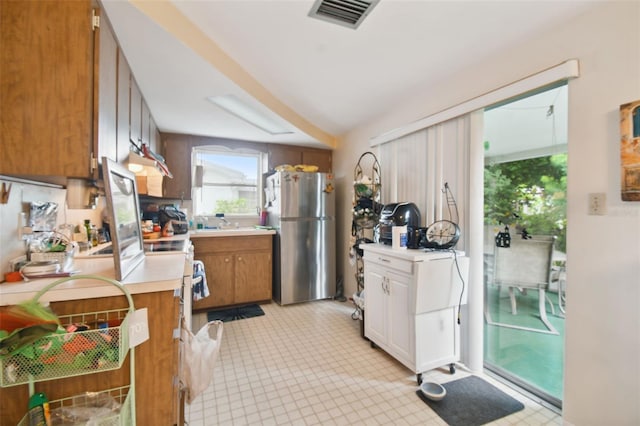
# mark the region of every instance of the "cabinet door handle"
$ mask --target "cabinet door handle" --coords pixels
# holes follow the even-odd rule
[[[225,262],[229,263],[228,262],[231,260],[229,258],[225,258]]]
[[[242,257],[238,257],[238,261],[242,262],[241,261],[243,260]]]
[[[378,259],[379,261],[388,263],[392,261],[391,260],[384,258],[379,257]]]

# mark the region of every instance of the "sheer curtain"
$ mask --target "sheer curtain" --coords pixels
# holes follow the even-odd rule
[[[426,226],[440,219],[452,219],[457,222],[461,230],[461,237],[455,248],[470,257],[470,267],[468,287],[468,305],[463,306],[461,333],[462,342],[461,359],[473,371],[482,371],[483,355],[483,319],[482,315],[483,289],[482,243],[483,199],[483,111],[478,110],[439,123],[388,142],[379,146],[383,203],[410,201],[417,205],[422,215],[422,226]],[[456,202],[458,218],[453,207],[450,214],[446,196],[443,191],[446,182]]]
[[[461,237],[456,249],[465,250],[465,232],[468,228],[469,207],[465,200],[469,200],[469,148],[471,143],[470,114],[464,115],[423,129],[381,145],[380,154],[382,189],[382,200],[384,204],[396,202],[410,201],[417,205],[422,215],[422,226],[427,226],[436,220],[447,219],[456,221],[461,229]],[[457,205],[457,215],[453,206],[449,209],[446,196],[443,191],[446,182],[449,186]]]

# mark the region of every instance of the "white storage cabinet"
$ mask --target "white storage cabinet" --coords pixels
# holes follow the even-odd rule
[[[372,347],[378,346],[417,374],[417,382],[421,382],[423,372],[448,364],[452,375],[455,371],[455,362],[459,361],[460,351],[459,325],[457,321],[459,304],[467,304],[468,258],[459,253],[444,251],[400,250],[378,244],[362,245],[364,252],[365,294],[365,336],[371,341]]]

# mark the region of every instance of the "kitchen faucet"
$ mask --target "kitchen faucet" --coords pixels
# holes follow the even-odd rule
[[[219,220],[219,228],[223,229],[224,228],[231,225],[231,224],[224,216],[224,214],[216,214],[216,216]]]

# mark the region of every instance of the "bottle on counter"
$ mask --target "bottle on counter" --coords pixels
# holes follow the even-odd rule
[[[91,231],[91,224],[90,219],[85,219],[84,222],[84,227],[86,232],[87,240],[88,241],[90,241]]]
[[[92,246],[95,247],[98,245],[99,241],[98,231],[96,225],[91,225],[90,229],[89,240],[90,241]]]

